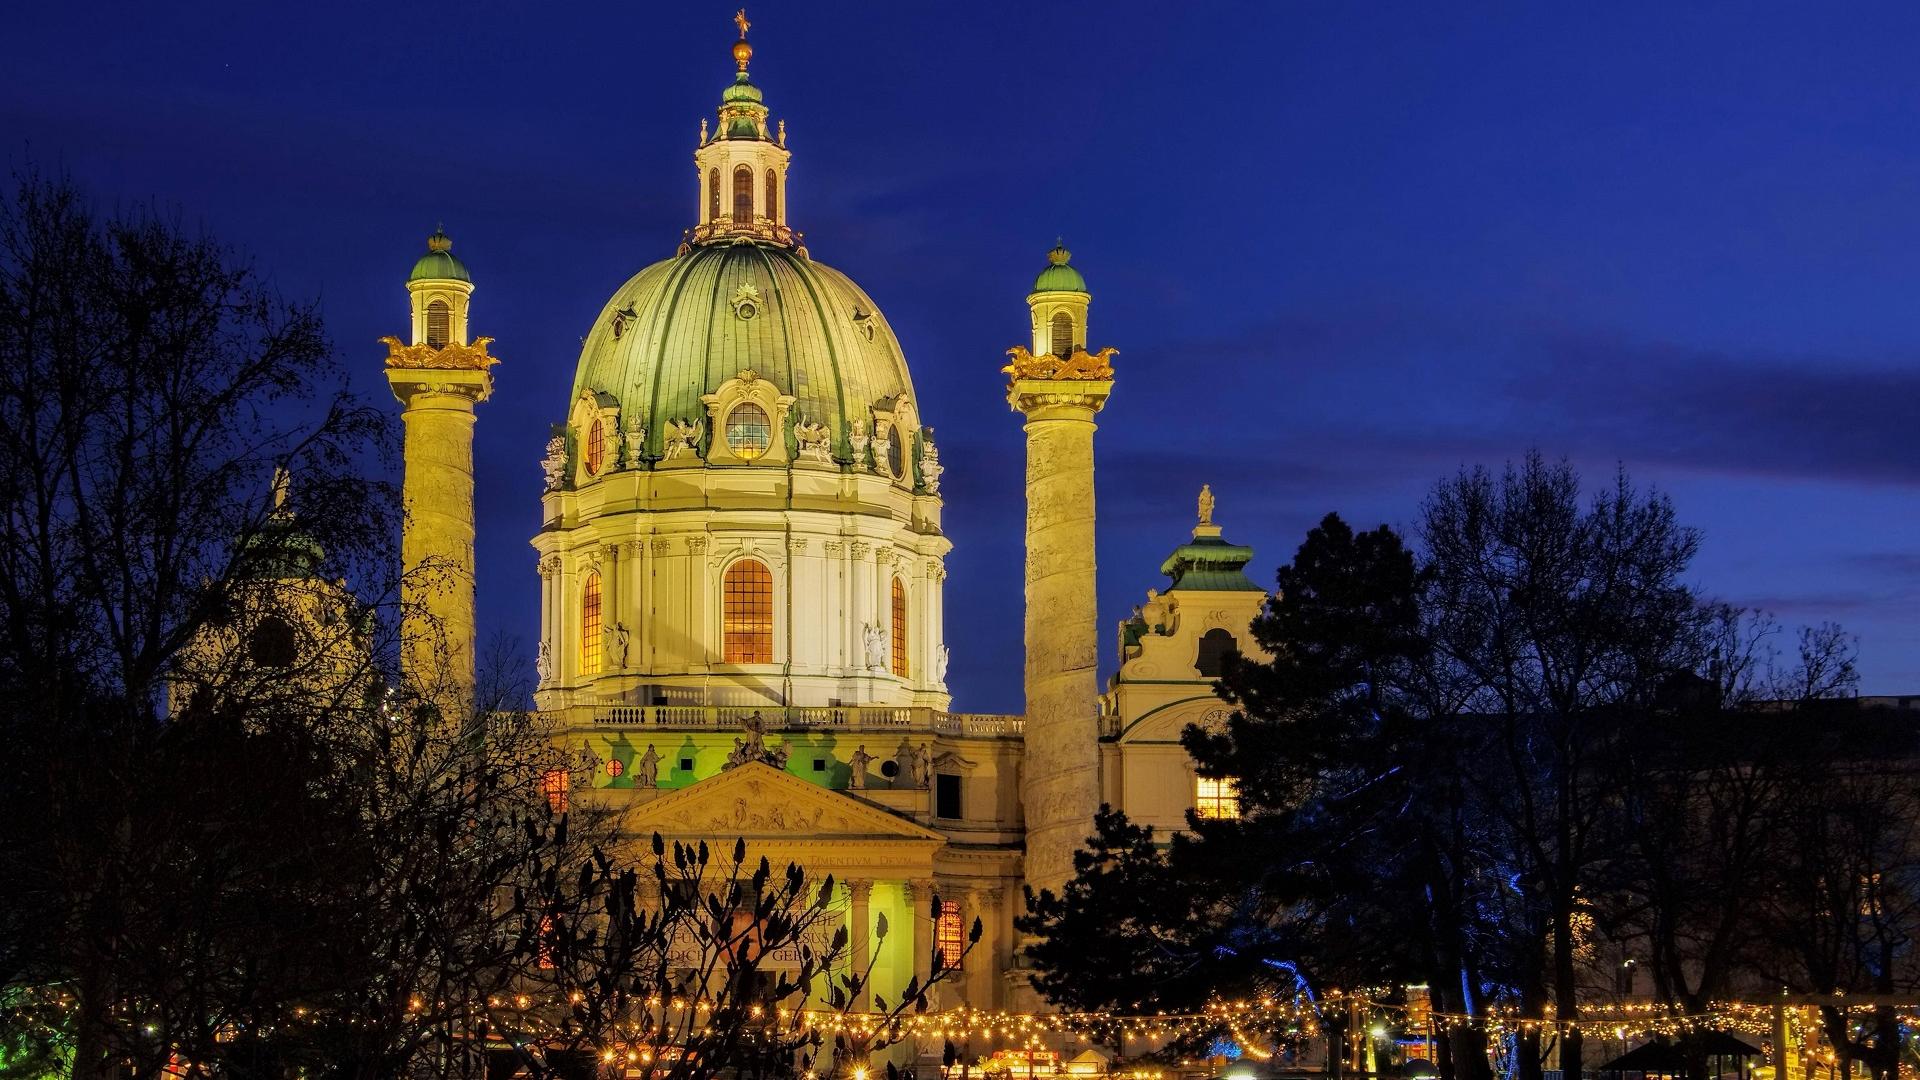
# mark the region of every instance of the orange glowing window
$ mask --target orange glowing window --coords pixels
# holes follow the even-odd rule
[[[596,418],[591,425],[587,437],[585,450],[586,470],[589,475],[598,475],[604,466],[605,440],[604,420]]]
[[[905,587],[901,579],[895,578],[892,583],[891,600],[891,670],[894,675],[904,678],[909,676],[908,648],[908,607]]]
[[[600,576],[596,573],[590,573],[587,578],[582,592],[581,647],[580,671],[584,675],[598,674],[601,670],[602,644],[602,599]]]
[[[965,951],[965,936],[960,905],[957,901],[942,900],[936,928],[936,947],[942,969],[958,969],[961,965]]]
[[[723,582],[723,655],[726,663],[771,663],[773,659],[773,582],[767,567],[756,560],[744,559],[727,569]]]
[[[734,173],[733,194],[733,221],[738,224],[751,224],[754,217],[754,186],[752,169],[744,164],[737,167]]]
[[[541,791],[552,811],[557,814],[567,812],[569,808],[570,794],[570,775],[565,769],[553,768],[544,772],[541,779]]]
[[[1224,820],[1239,817],[1240,807],[1237,779],[1230,777],[1214,779],[1202,777],[1196,779],[1195,813],[1202,819]]]

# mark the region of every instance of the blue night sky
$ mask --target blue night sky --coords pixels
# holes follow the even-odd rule
[[[1860,636],[1865,693],[1920,692],[1920,65],[1920,7],[1851,5],[999,4],[784,4],[753,7],[754,75],[795,151],[789,204],[815,258],[848,272],[878,299],[905,345],[924,412],[941,433],[951,539],[948,628],[957,709],[1015,712],[1020,706],[1021,433],[1002,396],[1001,353],[1027,332],[1023,296],[1056,234],[1065,236],[1094,293],[1092,343],[1118,346],[1118,385],[1098,436],[1103,641],[1187,532],[1199,483],[1212,482],[1228,538],[1256,546],[1262,582],[1329,509],[1360,525],[1412,523],[1424,490],[1466,462],[1497,464],[1537,447],[1603,480],[1616,462],[1669,493],[1705,538],[1696,581],[1720,598],[1773,610],[1786,624],[1838,620]],[[377,336],[406,331],[405,274],[438,220],[475,273],[474,329],[497,339],[499,393],[481,410],[478,451],[482,631],[516,634],[530,656],[538,601],[532,549],[545,430],[563,414],[580,338],[617,284],[672,250],[695,213],[692,147],[731,73],[732,4],[16,4],[0,39],[0,154],[69,171],[105,203],[160,199],[255,256],[285,294],[321,297],[332,335],[365,393],[384,396]]]

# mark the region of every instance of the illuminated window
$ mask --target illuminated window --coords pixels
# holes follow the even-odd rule
[[[436,349],[443,348],[450,342],[450,308],[444,300],[434,300],[427,307],[426,334],[427,344]]]
[[[770,573],[763,563],[745,558],[728,568],[723,581],[723,638],[724,660],[728,663],[771,663],[773,658],[773,585]]]
[[[889,437],[886,465],[890,475],[898,477],[903,475],[905,450],[904,445],[905,435],[897,426],[889,425],[886,430]]]
[[[733,219],[736,224],[751,224],[754,216],[753,205],[753,177],[751,167],[741,164],[735,170],[733,180]]]
[[[248,656],[253,665],[264,668],[289,668],[294,666],[298,658],[298,643],[296,631],[290,623],[276,616],[269,615],[262,618],[253,629],[248,639]]]
[[[778,220],[778,184],[776,171],[768,169],[765,174],[765,196],[764,200],[766,216],[770,219]]]
[[[597,417],[591,425],[587,437],[585,451],[586,472],[590,475],[598,475],[603,468],[605,448],[605,433],[603,420]]]
[[[624,771],[624,765],[622,761],[617,758],[609,758],[605,764],[605,769],[609,777],[618,777],[622,775]]]
[[[729,449],[736,455],[745,460],[752,461],[764,454],[771,444],[772,434],[771,422],[766,412],[754,403],[740,403],[728,413],[726,424],[726,438]]]
[[[1239,817],[1240,809],[1237,780],[1231,777],[1215,779],[1200,777],[1196,779],[1195,812],[1200,818],[1218,820]]]
[[[598,674],[601,669],[602,645],[602,599],[600,576],[596,573],[588,575],[582,592],[581,648],[580,672],[584,675]]]
[[[1065,358],[1069,356],[1074,345],[1072,320],[1068,313],[1063,311],[1055,313],[1051,320],[1051,341],[1050,350],[1056,357]]]
[[[708,179],[708,218],[710,222],[717,221],[721,214],[721,176],[718,168],[709,170]]]
[[[552,969],[556,967],[553,951],[555,936],[555,927],[551,915],[543,915],[539,923],[538,936],[538,967],[542,969]]]
[[[565,769],[555,768],[546,771],[542,776],[541,791],[553,813],[566,813],[569,808],[570,784],[570,775]]]
[[[1202,635],[1198,644],[1195,666],[1201,675],[1210,678],[1222,677],[1224,658],[1238,648],[1232,633],[1224,628],[1214,628]]]
[[[891,671],[895,675],[905,679],[909,674],[908,651],[908,608],[905,586],[898,577],[892,581],[891,602]]]
[[[942,900],[936,928],[936,946],[942,970],[959,969],[965,953],[965,936],[960,905],[957,901]]]

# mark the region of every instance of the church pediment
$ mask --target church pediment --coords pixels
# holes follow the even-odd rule
[[[830,790],[761,763],[750,762],[634,808],[629,812],[624,828],[634,835],[660,834],[668,839],[829,840],[855,839],[944,843],[945,838],[938,833],[852,796]]]

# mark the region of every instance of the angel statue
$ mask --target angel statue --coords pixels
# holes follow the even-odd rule
[[[564,483],[566,464],[566,441],[563,434],[555,433],[547,443],[546,454],[541,463],[545,479],[545,491],[551,492],[559,489]]]
[[[800,458],[826,464],[830,459],[829,443],[830,430],[825,424],[815,421],[796,422],[793,428]]]
[[[920,467],[922,481],[928,494],[937,495],[939,491],[939,479],[945,468],[940,464],[938,450],[934,443],[929,440],[923,444]]]
[[[888,643],[886,629],[876,623],[865,623],[862,630],[866,665],[870,671],[882,673],[887,672],[887,657]]]
[[[692,451],[701,438],[704,429],[703,420],[697,419],[691,422],[681,419],[674,419],[666,422],[667,437],[665,443],[663,456],[667,461],[676,460],[683,452]]]
[[[1211,525],[1215,502],[1215,497],[1212,493],[1208,484],[1203,484],[1198,500],[1198,523],[1202,525]]]

